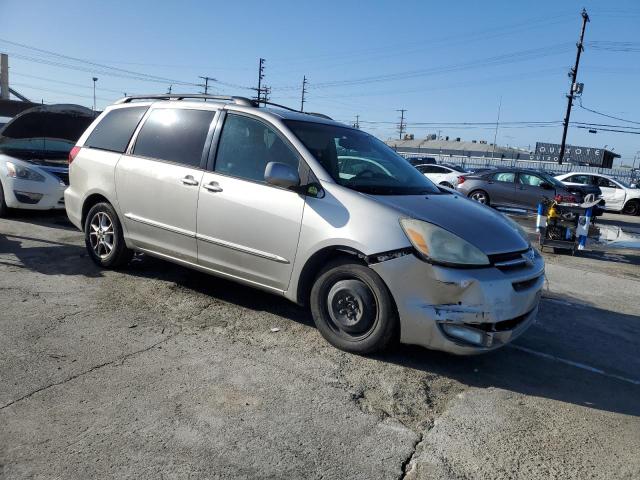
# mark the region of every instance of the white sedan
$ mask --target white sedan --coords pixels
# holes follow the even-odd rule
[[[436,184],[450,188],[455,188],[458,183],[458,177],[459,177],[468,172],[460,167],[447,165],[433,165],[416,165],[416,168],[428,178]]]
[[[602,192],[602,197],[605,201],[604,209],[610,211],[620,212],[631,215],[640,215],[640,189],[631,187],[631,185],[607,175],[602,174],[579,172],[570,172],[556,176],[556,178],[568,186],[577,185],[594,185],[599,187]]]
[[[95,117],[95,113],[83,107],[72,105],[41,105],[26,110],[9,121],[0,131],[0,217],[6,213],[7,208],[39,210],[64,209],[64,192],[69,182],[68,165],[68,155],[77,140]]]

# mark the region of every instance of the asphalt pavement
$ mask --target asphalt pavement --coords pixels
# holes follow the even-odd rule
[[[576,257],[546,253],[547,279],[538,322],[512,345],[488,355],[461,358],[404,345],[385,355],[361,357],[339,351],[323,342],[307,311],[278,297],[141,255],[124,271],[102,271],[92,264],[85,252],[82,235],[60,214],[13,213],[0,224],[0,478],[314,478],[321,479],[542,478],[640,478],[640,250],[604,238]],[[632,237],[640,231],[640,218],[606,214],[599,222]]]

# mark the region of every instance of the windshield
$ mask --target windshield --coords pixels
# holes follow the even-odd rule
[[[292,131],[338,184],[360,192],[377,195],[412,195],[442,193],[435,185],[404,159],[382,142],[374,137],[359,130],[340,126],[301,121],[284,121]]]

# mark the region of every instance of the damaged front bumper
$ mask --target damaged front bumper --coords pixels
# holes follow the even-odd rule
[[[456,354],[474,354],[493,350],[510,342],[527,329],[535,320],[544,279],[544,261],[537,251],[532,263],[514,269],[491,267],[476,269],[456,269],[429,264],[412,255],[407,255],[370,265],[382,278],[392,293],[398,309],[401,327],[401,342]]]

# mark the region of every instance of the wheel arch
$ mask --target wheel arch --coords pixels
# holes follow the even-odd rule
[[[82,206],[81,217],[81,223],[83,230],[85,224],[86,218],[88,213],[93,206],[99,203],[104,202],[111,204],[118,213],[116,207],[112,201],[103,194],[99,192],[94,192],[87,196],[83,202]]]

